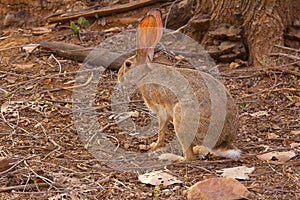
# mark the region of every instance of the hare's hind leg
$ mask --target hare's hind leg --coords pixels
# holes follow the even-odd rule
[[[196,160],[196,156],[193,152],[193,145],[192,143],[194,138],[191,138],[189,134],[181,130],[180,131],[181,121],[182,120],[181,117],[182,117],[181,112],[181,108],[179,104],[178,104],[174,107],[173,114],[173,122],[176,135],[179,141],[182,148],[183,153],[185,160],[189,161]]]
[[[157,141],[153,143],[150,145],[151,149],[152,150],[156,150],[158,148],[163,146],[164,144],[164,140],[166,129],[167,131],[168,124],[171,118],[168,114],[166,109],[162,108],[164,107],[159,107],[157,110],[158,124],[159,124],[158,137]]]

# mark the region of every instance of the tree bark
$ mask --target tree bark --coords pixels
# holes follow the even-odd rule
[[[299,35],[300,27],[299,23],[300,19],[300,0],[263,0],[259,1],[253,0],[196,0],[196,7],[193,18],[189,22],[190,26],[188,32],[191,33],[192,37],[200,41],[203,46],[209,51],[214,58],[220,61],[230,62],[236,59],[242,59],[247,60],[256,67],[265,66],[273,63],[273,59],[269,54],[281,51],[275,45],[285,46],[286,45],[295,48],[299,48],[300,39]],[[190,3],[195,2],[195,0],[190,0]]]

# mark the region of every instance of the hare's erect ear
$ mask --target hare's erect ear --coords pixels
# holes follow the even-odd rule
[[[149,11],[145,17],[143,18],[139,24],[138,28],[137,37],[137,54],[138,62],[145,63],[147,60],[152,61],[154,53],[154,49],[157,44],[161,38],[162,36],[163,31],[162,22],[162,15],[159,9],[154,9]]]

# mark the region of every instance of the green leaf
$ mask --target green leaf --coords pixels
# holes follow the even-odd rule
[[[293,96],[291,96],[287,95],[286,97],[291,101],[293,101]]]
[[[74,35],[78,35],[80,28],[80,27],[76,25],[72,20],[70,23],[70,27],[71,31],[73,34]]]
[[[7,97],[11,97],[13,95],[11,93],[7,92],[5,92],[5,96]]]
[[[89,21],[87,20],[83,17],[79,17],[78,20],[78,24],[81,25],[83,25],[86,29],[89,25]]]
[[[243,101],[242,103],[241,101],[241,107],[245,108],[247,104],[247,103]]]
[[[102,95],[108,94],[107,93],[108,91],[107,90],[103,90],[99,93]]]

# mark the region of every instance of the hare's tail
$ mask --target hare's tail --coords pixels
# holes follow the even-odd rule
[[[220,145],[219,146],[212,149],[206,147],[201,145],[193,147],[193,151],[195,155],[199,155],[200,159],[201,158],[205,157],[208,153],[212,153],[218,156],[227,158],[236,159],[240,157],[242,152],[233,145],[231,143],[229,144],[226,142],[225,142]]]
[[[213,149],[212,152],[217,155],[223,157],[227,158],[236,159],[240,157],[241,155],[241,150],[237,149],[227,149],[222,148],[218,149]]]

